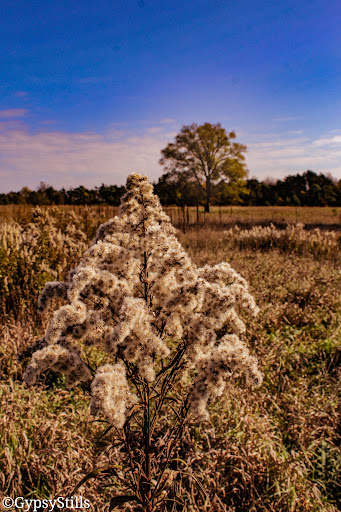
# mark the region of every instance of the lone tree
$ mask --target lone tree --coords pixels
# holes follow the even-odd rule
[[[235,191],[238,186],[243,188],[248,172],[245,163],[245,158],[246,146],[232,141],[236,138],[236,133],[232,131],[227,134],[225,129],[218,123],[214,125],[207,123],[199,126],[194,123],[189,126],[183,126],[180,132],[175,139],[175,143],[170,143],[161,152],[160,164],[164,166],[166,171],[172,173],[186,173],[189,179],[196,180],[205,197],[205,211],[209,212],[213,187],[218,184],[224,183],[232,186]]]

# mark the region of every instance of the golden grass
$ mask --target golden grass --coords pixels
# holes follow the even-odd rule
[[[0,398],[2,405],[2,412],[0,418],[0,499],[5,496],[23,496],[27,498],[52,499],[59,496],[67,496],[86,473],[94,468],[94,464],[108,464],[107,457],[100,458],[95,452],[94,443],[103,430],[103,426],[91,418],[88,409],[88,401],[83,391],[79,387],[71,391],[65,389],[64,379],[49,373],[41,384],[32,389],[23,384],[21,364],[17,364],[16,357],[22,348],[28,345],[40,330],[30,320],[26,324],[16,323],[1,330],[1,363]],[[91,500],[91,511],[104,511],[110,494],[103,492],[99,495],[99,482],[94,481],[90,486],[82,487],[76,494]]]
[[[341,225],[341,208],[321,207],[311,207],[269,206],[264,207],[248,206],[212,206],[209,214],[205,213],[203,207],[199,207],[199,211],[194,207],[186,207],[182,209],[178,207],[165,207],[165,210],[171,218],[173,223],[180,227],[184,223],[191,225],[199,224],[203,226],[212,224],[226,226],[232,225],[237,223],[251,225],[262,223],[267,224],[271,222],[278,223],[295,223],[300,222],[305,224],[316,225]]]
[[[221,206],[211,206],[211,212],[207,215],[201,205],[198,209],[195,207],[187,207],[183,208],[175,206],[168,206],[163,208],[170,217],[173,223],[179,227],[184,223],[191,225],[208,225],[212,224],[223,225],[229,225],[238,223],[252,225],[260,223],[289,223],[300,222],[305,224],[318,225],[328,225],[341,226],[341,207],[304,207],[282,206]],[[96,221],[108,219],[118,214],[118,207],[105,205],[95,205],[91,206],[77,205],[60,205],[55,207],[47,206],[40,206],[43,210],[52,208],[56,208],[64,212],[68,212],[72,211],[82,216],[84,211],[89,210]],[[0,219],[8,220],[13,219],[20,222],[30,217],[34,207],[30,205],[0,205]]]
[[[316,258],[314,254],[281,252],[274,248],[265,251],[235,247],[224,238],[220,229],[196,229],[178,235],[196,263],[201,265],[226,260],[246,278],[261,310],[258,321],[247,318],[247,338],[265,374],[265,381],[260,389],[250,394],[236,386],[230,387],[224,398],[211,404],[211,418],[209,423],[191,425],[182,441],[174,468],[173,492],[181,493],[187,504],[186,512],[246,512],[250,511],[279,512],[334,512],[341,507],[340,473],[341,467],[340,444],[340,389],[341,338],[340,315],[341,311],[339,259]],[[108,449],[98,460],[99,453],[106,445],[104,441],[96,445],[96,437],[104,427],[90,420],[87,395],[78,387],[70,394],[65,388],[63,379],[49,374],[40,385],[28,389],[21,381],[22,367],[15,362],[16,353],[43,334],[43,326],[34,322],[28,311],[25,319],[2,326],[0,361],[1,376],[0,389],[2,408],[0,419],[0,496],[51,497],[68,493],[87,472],[98,464],[105,465],[107,457],[119,465],[120,454]],[[91,480],[75,493],[91,499],[92,510],[103,511],[112,489],[102,489],[99,481]]]

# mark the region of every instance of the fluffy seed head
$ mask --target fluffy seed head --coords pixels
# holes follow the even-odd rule
[[[244,310],[256,315],[258,309],[245,281],[228,263],[198,268],[192,261],[177,239],[176,232],[146,177],[134,173],[127,178],[126,193],[122,199],[118,217],[110,220],[98,228],[96,236],[77,267],[70,272],[67,283],[47,283],[39,303],[40,310],[55,297],[65,300],[66,304],[55,311],[47,328],[45,339],[48,346],[34,354],[25,375],[27,382],[34,383],[38,375],[47,368],[54,368],[80,380],[90,377],[87,365],[81,366],[80,356],[65,348],[62,341],[66,339],[72,344],[83,343],[87,346],[102,347],[115,364],[100,367],[92,383],[92,395],[91,410],[94,415],[102,414],[115,426],[122,427],[129,409],[137,399],[130,389],[127,376],[141,379],[147,384],[155,380],[156,373],[166,366],[181,347],[192,374],[197,374],[191,394],[193,412],[204,418],[209,397],[221,394],[231,372],[244,371],[250,380],[260,382],[260,375],[255,361],[237,335],[246,330],[239,311]],[[224,336],[218,332],[235,333]]]

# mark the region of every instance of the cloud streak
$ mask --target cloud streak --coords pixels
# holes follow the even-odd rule
[[[247,161],[251,176],[255,176],[261,179],[268,177],[279,179],[287,175],[301,173],[308,169],[310,169],[316,172],[331,173],[336,179],[341,179],[341,135],[328,135],[314,139],[302,136],[289,138],[284,136],[263,137],[259,136],[253,136],[248,145]]]
[[[138,172],[145,174],[151,179],[157,179],[162,172],[158,162],[160,155],[160,150],[168,143],[167,134],[162,130],[147,129],[140,135],[116,131],[103,135],[90,132],[82,133],[69,133],[58,131],[44,131],[36,133],[31,133],[26,125],[14,126],[6,123],[0,123],[0,192],[6,192],[13,190],[20,190],[24,185],[35,189],[42,180],[57,188],[78,186],[80,184],[91,187],[104,183],[109,184],[124,184],[129,173]]]
[[[42,180],[58,189],[73,187],[83,184],[88,187],[93,187],[102,183],[123,185],[129,172],[139,172],[145,174],[152,180],[157,180],[164,170],[159,166],[160,150],[173,140],[177,132],[169,130],[169,123],[162,120],[157,124],[133,131],[126,128],[112,130],[104,134],[100,134],[92,132],[70,133],[45,128],[41,131],[32,132],[26,122],[10,117],[2,117],[0,124],[0,192],[18,191],[25,185],[34,190]],[[295,135],[288,131],[286,135],[270,134],[244,134],[241,142],[246,143],[248,150],[246,161],[251,175],[263,180],[265,177],[282,178],[289,174],[301,173],[308,169],[318,172],[330,173],[336,178],[341,179],[341,132],[329,132],[313,139],[300,134]]]
[[[283,123],[287,122],[296,121],[302,118],[299,116],[286,116],[288,117],[283,117],[273,118],[273,120],[274,122]]]
[[[0,119],[7,119],[20,118],[24,117],[28,114],[28,110],[26,109],[6,109],[4,110],[0,110]]]

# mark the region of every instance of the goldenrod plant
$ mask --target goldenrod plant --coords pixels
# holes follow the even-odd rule
[[[44,337],[25,353],[31,357],[23,378],[29,384],[35,384],[41,373],[48,369],[66,374],[66,385],[83,382],[91,394],[90,412],[97,418],[108,422],[107,432],[113,429],[118,444],[126,455],[124,467],[110,466],[97,472],[119,483],[125,494],[113,495],[109,510],[126,503],[144,512],[174,509],[181,501],[181,492],[174,493],[172,484],[177,477],[176,451],[187,423],[209,420],[209,401],[223,394],[228,384],[241,373],[246,376],[246,383],[261,385],[262,375],[242,338],[246,328],[240,313],[244,309],[255,316],[259,311],[245,281],[227,262],[201,268],[194,264],[176,237],[176,232],[160,204],[147,177],[132,173],[127,180],[126,194],[122,198],[119,215],[99,227],[95,238],[79,263],[69,274],[68,281],[47,283],[39,299],[39,311],[43,312],[55,297],[65,302],[52,316]],[[90,351],[104,353],[104,364],[97,366],[84,357]]]
[[[36,302],[47,280],[56,279],[62,279],[70,266],[77,263],[87,247],[87,234],[82,230],[84,222],[72,212],[63,212],[54,207],[46,210],[36,207],[27,221],[20,224],[12,220],[8,222],[0,220],[0,321],[8,322],[14,319],[22,318],[27,312],[32,312],[31,304]]]

